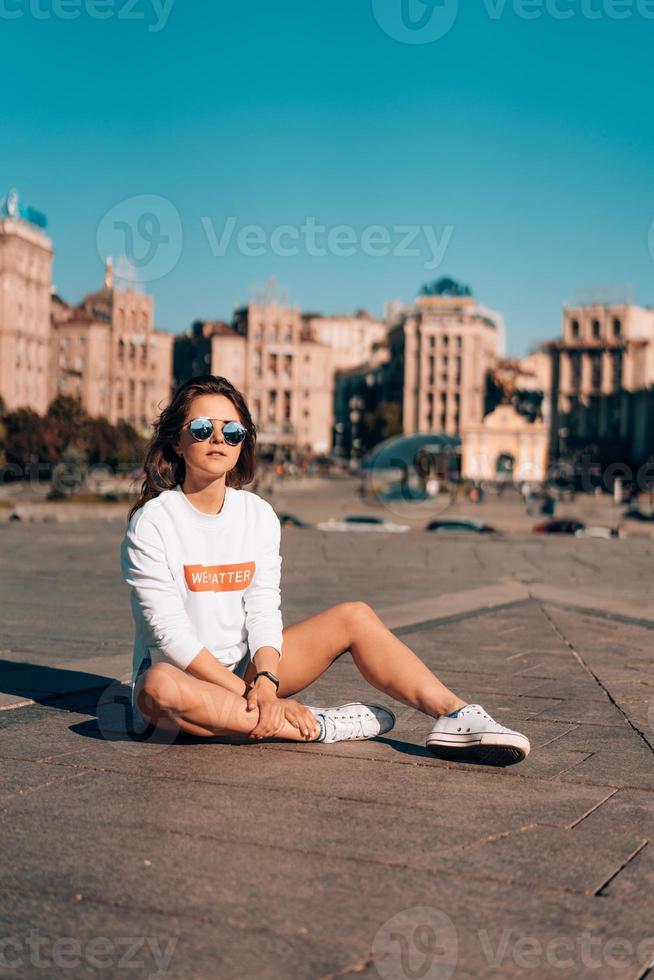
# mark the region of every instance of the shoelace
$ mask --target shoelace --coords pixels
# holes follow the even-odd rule
[[[339,714],[335,719],[328,716],[326,718],[326,723],[331,723],[331,727],[330,734],[333,734],[337,727],[345,738],[349,738],[353,735],[358,735],[365,738],[365,733],[363,727],[363,719],[354,715],[349,715]]]
[[[477,708],[473,708],[468,705],[461,710],[457,716],[457,720],[461,717],[476,713],[497,726],[501,729],[504,726],[501,726],[485,712]],[[459,727],[456,731],[460,732],[463,728]],[[472,730],[467,727],[468,734]]]

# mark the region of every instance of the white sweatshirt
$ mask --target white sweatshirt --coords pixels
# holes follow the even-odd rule
[[[166,661],[185,669],[204,647],[231,670],[250,650],[252,657],[261,646],[271,646],[282,653],[280,523],[271,505],[253,492],[227,487],[221,513],[212,516],[196,509],[178,485],[145,503],[130,519],[121,548],[121,566],[125,580],[131,588],[131,606],[136,628],[133,655],[133,681],[143,658],[149,653],[153,663]]]

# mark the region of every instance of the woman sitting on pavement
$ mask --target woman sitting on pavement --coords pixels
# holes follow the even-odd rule
[[[325,708],[306,706],[294,699],[348,650],[365,681],[384,694],[427,715],[434,723],[426,737],[427,748],[437,757],[502,765],[523,761],[530,749],[527,737],[497,724],[479,704],[468,704],[443,685],[416,654],[391,633],[369,605],[360,601],[341,602],[284,629],[280,609],[280,521],[268,501],[243,488],[254,478],[256,430],[243,395],[223,376],[203,375],[181,385],[159,417],[146,455],[141,493],[131,510],[121,552],[122,573],[130,588],[135,627],[132,696],[134,730],[243,738],[330,742],[373,738],[392,730],[396,718],[389,708],[373,703],[351,703]]]

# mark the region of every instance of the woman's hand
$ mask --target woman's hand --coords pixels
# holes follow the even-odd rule
[[[261,738],[274,736],[284,727],[285,717],[283,706],[285,702],[277,697],[274,686],[270,680],[264,679],[251,687],[246,697],[248,711],[259,710],[259,719],[253,731],[249,733],[249,738]]]
[[[286,719],[306,737],[317,735],[319,730],[319,724],[316,718],[308,708],[296,700],[290,699],[282,699],[281,701]]]

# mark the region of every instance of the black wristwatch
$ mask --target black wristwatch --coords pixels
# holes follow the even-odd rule
[[[279,688],[280,682],[278,678],[270,671],[265,670],[263,671],[259,671],[255,676],[252,682],[253,686],[259,676],[265,676],[269,678],[276,685],[276,690]]]

